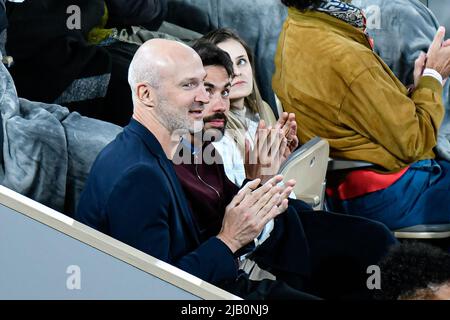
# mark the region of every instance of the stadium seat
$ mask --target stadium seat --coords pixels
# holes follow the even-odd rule
[[[302,146],[289,156],[278,172],[284,176],[285,182],[294,178],[297,182],[293,191],[298,199],[302,200],[312,206],[315,210],[319,210],[323,209],[325,192],[325,180],[329,156],[329,145],[327,141],[318,137],[315,137]]]

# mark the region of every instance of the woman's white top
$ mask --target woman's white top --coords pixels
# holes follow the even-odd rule
[[[240,188],[246,177],[244,163],[244,150],[240,150],[238,145],[228,130],[225,130],[224,138],[217,142],[213,142],[214,147],[218,151],[222,158],[225,171],[227,178]],[[260,119],[259,114],[252,112],[251,110],[244,107],[244,109],[233,111],[236,115],[237,113],[247,128],[245,135],[250,144],[250,148],[253,148],[257,129]],[[266,240],[269,236],[274,226],[274,222],[272,218],[266,225],[257,238],[255,238],[255,246],[257,246]]]
[[[217,151],[218,151],[222,158],[226,175],[231,182],[240,187],[246,178],[244,163],[244,150],[239,150],[239,147],[228,128],[225,132],[224,136],[220,141],[212,143]],[[245,133],[245,137],[250,143],[250,147],[253,148],[255,136],[260,119],[258,114],[244,107],[245,109],[233,111],[236,115],[237,114],[247,129]]]

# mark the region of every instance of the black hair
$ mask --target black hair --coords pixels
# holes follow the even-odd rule
[[[429,288],[429,285],[435,285],[439,286],[450,282],[450,254],[438,248],[425,243],[415,242],[407,242],[394,247],[390,251],[380,264],[381,276],[381,291],[376,295],[380,299],[387,300],[408,299],[420,298],[419,291],[426,296],[432,296],[433,294]]]
[[[201,59],[204,67],[209,66],[220,66],[224,67],[229,77],[233,77],[234,75],[233,67],[233,63],[228,53],[224,51],[218,47],[214,44],[203,40],[198,40],[193,44],[192,48],[197,52]]]
[[[289,7],[293,7],[299,10],[303,11],[316,8],[322,3],[327,2],[327,0],[281,0],[281,2],[285,5]]]

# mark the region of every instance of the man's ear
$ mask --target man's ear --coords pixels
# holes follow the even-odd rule
[[[146,83],[139,83],[136,88],[136,94],[138,99],[146,106],[150,107],[154,107],[156,104],[156,94],[155,89],[148,84]]]

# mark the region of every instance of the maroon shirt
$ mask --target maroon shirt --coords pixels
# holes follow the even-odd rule
[[[200,152],[193,152],[189,145],[182,143],[176,154],[183,157],[184,152],[191,153],[190,163],[186,163],[174,165],[176,173],[180,181],[195,219],[199,227],[202,241],[218,234],[221,228],[226,206],[230,203],[233,198],[238,192],[239,188],[230,181],[226,176],[223,165],[218,163],[210,164],[206,164],[202,158]],[[212,153],[218,160],[220,157],[209,143],[203,146],[203,150],[208,146],[209,150],[213,150]],[[190,159],[187,155],[185,159]]]

